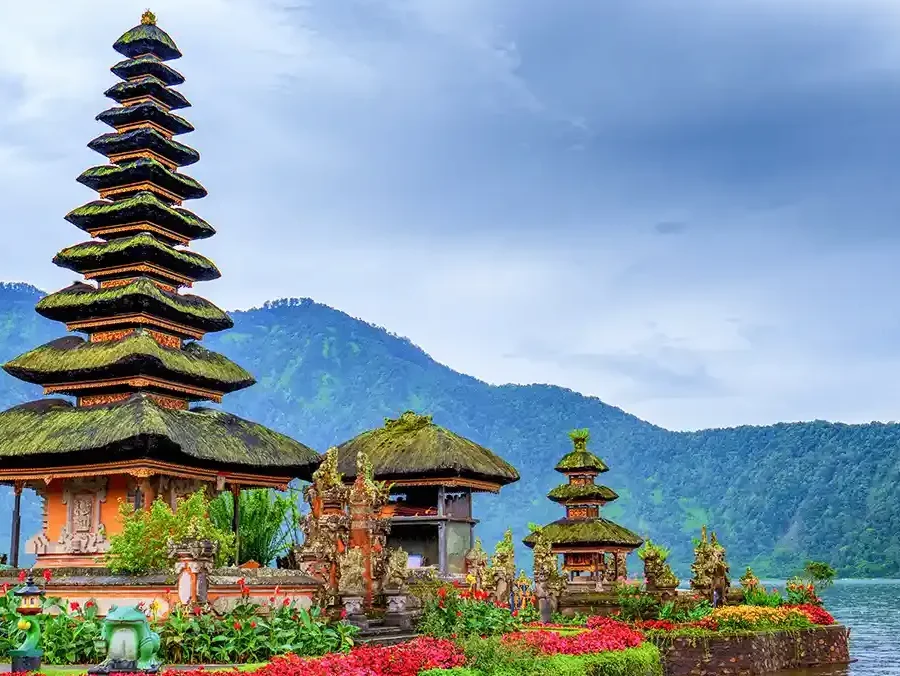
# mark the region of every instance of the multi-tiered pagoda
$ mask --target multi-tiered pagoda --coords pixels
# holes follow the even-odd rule
[[[216,232],[206,221],[182,206],[186,200],[205,197],[206,189],[179,169],[197,162],[200,154],[173,138],[193,130],[191,124],[173,112],[191,105],[174,87],[185,79],[166,63],[182,54],[149,12],[113,45],[126,59],[110,69],[122,80],[104,93],[118,104],[96,117],[114,130],[91,141],[88,147],[106,157],[109,163],[86,170],[77,181],[99,193],[99,199],[73,210],[65,218],[93,239],[60,251],[53,262],[86,278],[39,301],[36,311],[82,335],[61,338],[16,358],[3,366],[13,377],[43,386],[45,395],[66,395],[75,399],[45,398],[0,413],[0,482],[15,485],[17,504],[23,487],[32,487],[45,497],[45,526],[33,542],[39,566],[100,565],[110,535],[118,530],[117,503],[125,499],[140,507],[159,497],[172,502],[203,485],[216,492],[229,489],[237,496],[241,487],[286,485],[294,477],[308,478],[320,461],[318,454],[293,439],[216,409],[193,406],[202,401],[220,402],[224,394],[252,386],[254,378],[240,366],[197,343],[205,334],[230,328],[233,322],[224,311],[202,297],[183,292],[197,282],[216,279],[221,275],[212,261],[189,249],[193,241],[210,237]],[[14,516],[13,564],[18,562],[18,515]]]
[[[596,476],[608,470],[607,464],[586,448],[590,437],[588,430],[575,430],[569,433],[575,447],[560,460],[555,469],[567,477],[568,482],[553,489],[548,495],[550,499],[565,506],[566,517],[543,527],[540,532],[552,545],[552,552],[563,555],[563,570],[568,573],[571,582],[590,582],[598,586],[626,578],[626,558],[628,553],[641,546],[641,538],[629,530],[599,515],[602,506],[617,499],[618,495],[610,488],[595,483]],[[533,547],[538,537],[535,533],[524,539],[526,545]]]

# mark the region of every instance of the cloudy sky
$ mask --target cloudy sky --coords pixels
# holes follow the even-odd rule
[[[900,419],[900,264],[900,3],[888,0],[156,0],[152,8],[186,56],[174,65],[188,78],[181,90],[195,106],[185,113],[198,129],[184,140],[201,152],[202,161],[187,171],[206,185],[211,197],[190,206],[217,227],[220,235],[196,246],[219,263],[225,278],[197,290],[228,309],[252,307],[272,298],[307,296],[407,336],[441,362],[490,382],[550,382],[588,393],[673,429],[824,418],[851,422]],[[0,194],[3,198],[0,278],[56,290],[73,279],[48,261],[57,250],[80,239],[61,216],[93,195],[73,180],[85,167],[103,162],[84,145],[106,129],[93,116],[110,105],[101,93],[114,82],[112,41],[137,21],[147,0],[0,2]]]

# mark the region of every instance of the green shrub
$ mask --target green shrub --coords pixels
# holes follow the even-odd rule
[[[124,501],[120,503],[119,512],[123,531],[110,537],[110,548],[106,555],[106,562],[112,572],[118,574],[143,574],[153,571],[169,568],[173,562],[168,553],[168,540],[178,541],[191,537],[207,539],[217,542],[219,546],[216,562],[219,566],[234,557],[234,534],[219,528],[209,518],[209,500],[201,489],[189,497],[178,501],[175,512],[159,498],[148,509],[135,510],[133,505]]]
[[[763,586],[759,586],[745,590],[744,599],[744,604],[747,605],[769,607],[774,608],[780,606],[785,602],[778,590],[774,588],[768,593]]]
[[[486,598],[486,594],[458,589],[451,585],[441,586],[433,597],[425,599],[424,610],[419,622],[419,631],[423,634],[439,638],[478,636],[494,636],[514,631],[521,623],[508,608],[498,607]]]
[[[263,565],[268,565],[287,552],[291,543],[291,530],[288,523],[288,516],[293,512],[293,495],[281,495],[270,489],[253,489],[240,492],[240,533],[239,564],[254,561]],[[215,527],[224,532],[230,531],[233,521],[234,499],[231,493],[222,493],[210,502],[210,517]]]
[[[639,584],[623,583],[617,586],[618,601],[620,608],[620,615],[623,620],[649,619],[655,617],[659,609],[659,602]]]

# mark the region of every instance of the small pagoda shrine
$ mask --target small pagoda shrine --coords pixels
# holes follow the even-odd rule
[[[588,430],[573,430],[569,435],[574,445],[573,449],[560,460],[555,469],[567,477],[568,482],[553,489],[548,495],[550,499],[565,506],[567,516],[541,528],[539,532],[550,544],[553,554],[563,554],[563,571],[568,574],[570,583],[589,583],[597,587],[626,578],[626,556],[642,545],[642,539],[630,530],[600,516],[600,507],[619,498],[612,489],[595,483],[596,476],[609,470],[605,463],[586,448],[590,437]],[[538,539],[538,533],[533,533],[523,540],[530,547],[534,547]]]
[[[500,488],[520,479],[515,468],[486,448],[433,423],[431,417],[408,411],[396,419],[386,419],[383,427],[368,431],[338,446],[338,468],[347,484],[351,484],[356,480],[358,455],[362,452],[371,464],[375,479],[389,484],[389,502],[381,513],[391,520],[386,547],[402,549],[408,553],[410,568],[432,568],[443,576],[458,576],[466,573],[466,555],[474,544],[474,528],[478,521],[473,518],[472,494],[476,492],[499,492]]]
[[[32,541],[39,567],[102,566],[109,536],[118,531],[118,503],[126,499],[139,508],[160,497],[171,503],[203,486],[213,493],[229,490],[237,497],[243,487],[283,487],[294,478],[308,479],[321,457],[307,446],[250,421],[196,403],[205,401],[220,402],[225,394],[253,385],[253,377],[237,364],[199,344],[205,334],[232,327],[229,315],[202,297],[182,292],[198,282],[216,279],[221,273],[210,260],[189,248],[193,241],[213,236],[214,227],[181,205],[187,200],[205,197],[204,186],[178,170],[199,160],[197,151],[173,139],[194,129],[189,122],[172,112],[191,105],[173,86],[183,84],[185,78],[166,63],[182,55],[171,37],[157,26],[155,16],[147,10],[139,24],[120,37],[112,47],[126,58],[110,68],[121,80],[104,93],[117,104],[96,117],[113,129],[87,144],[109,162],[86,170],[77,180],[98,193],[100,198],[73,210],[65,219],[94,239],[59,251],[53,262],[86,278],[38,301],[37,312],[84,336],[63,337],[5,363],[8,374],[43,387],[45,395],[64,395],[75,399],[45,398],[0,413],[0,482],[14,486],[17,506],[23,487],[34,488],[44,499],[44,528]],[[18,511],[14,515],[12,565],[18,565]]]

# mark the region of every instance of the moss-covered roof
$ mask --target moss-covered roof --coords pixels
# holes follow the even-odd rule
[[[339,469],[347,478],[356,476],[357,453],[364,451],[374,467],[375,477],[381,480],[424,478],[462,477],[504,485],[517,481],[520,477],[515,468],[489,450],[432,422],[431,416],[422,416],[408,410],[396,420],[386,419],[384,427],[365,432],[339,446]]]
[[[554,545],[589,546],[613,546],[633,548],[639,547],[643,542],[640,537],[631,531],[611,521],[601,518],[586,520],[578,520],[562,519],[546,525],[541,529],[541,533]],[[533,546],[538,536],[534,533],[522,540],[526,545]]]
[[[172,172],[154,158],[138,158],[123,163],[97,166],[87,169],[78,177],[77,181],[96,191],[125,186],[144,181],[148,181],[161,188],[176,195],[182,200],[202,198],[208,194],[206,190],[197,180],[178,172]]]
[[[168,86],[176,86],[184,83],[185,79],[180,73],[154,56],[147,55],[136,58],[126,59],[114,65],[110,70],[116,75],[124,80],[145,75],[152,75]]]
[[[305,445],[265,427],[216,409],[198,408],[189,411],[168,409],[155,402],[148,394],[137,394],[124,401],[103,406],[78,408],[61,399],[44,399],[12,408],[0,414],[0,455],[4,468],[39,468],[70,464],[106,462],[144,458],[215,468],[235,468],[243,472],[263,476],[290,476],[308,479],[321,460],[320,456]]]
[[[187,209],[170,206],[150,192],[140,192],[133,196],[118,200],[96,200],[75,209],[65,216],[66,220],[83,230],[89,232],[95,228],[121,225],[146,221],[157,225],[190,239],[201,239],[210,237],[215,234],[214,228],[205,221]]]
[[[154,129],[150,128],[140,128],[121,133],[114,132],[101,135],[87,144],[89,148],[107,157],[124,153],[135,152],[143,150],[149,150],[178,166],[186,166],[199,162],[200,156],[196,150],[174,140],[167,138]]]
[[[603,461],[591,452],[586,450],[573,450],[568,453],[559,461],[555,467],[556,470],[561,472],[584,471],[605,472],[609,469]]]
[[[206,332],[221,331],[232,327],[233,323],[226,313],[209,301],[196,295],[172,293],[161,289],[149,279],[139,278],[129,284],[107,288],[98,288],[92,285],[77,283],[41,299],[36,306],[38,313],[51,320],[66,322],[144,312]]]
[[[145,54],[152,54],[164,61],[180,58],[182,55],[175,43],[169,35],[153,23],[142,23],[126,32],[114,43],[113,48],[121,54],[127,57],[135,57]]]
[[[167,106],[173,110],[190,107],[188,100],[178,91],[167,87],[166,83],[152,75],[145,75],[135,79],[116,83],[103,94],[118,103],[139,97],[150,96]]]
[[[190,250],[179,250],[161,241],[148,232],[108,241],[91,241],[63,249],[54,257],[53,262],[57,265],[80,273],[125,265],[138,262],[154,263],[170,271],[187,277],[195,281],[208,281],[220,277],[220,273],[214,263],[207,258]]]
[[[174,134],[184,134],[194,130],[193,125],[183,118],[173,113],[167,111],[160,105],[152,101],[146,101],[138,104],[121,107],[113,107],[102,112],[96,116],[97,120],[115,128],[140,122],[150,121],[169,131]]]
[[[562,503],[570,501],[595,501],[609,502],[617,499],[618,495],[611,489],[605,486],[593,484],[581,485],[567,484],[563,484],[551,490],[548,494],[548,498],[554,501]]]
[[[206,349],[198,343],[190,342],[181,349],[163,347],[146,331],[139,329],[132,334],[115,341],[89,342],[78,336],[66,336],[39,347],[12,360],[3,366],[9,374],[24,381],[42,385],[51,385],[95,380],[138,376],[157,377],[172,381],[207,388],[224,393],[231,392],[251,386],[255,381],[248,372],[224,356]]]

